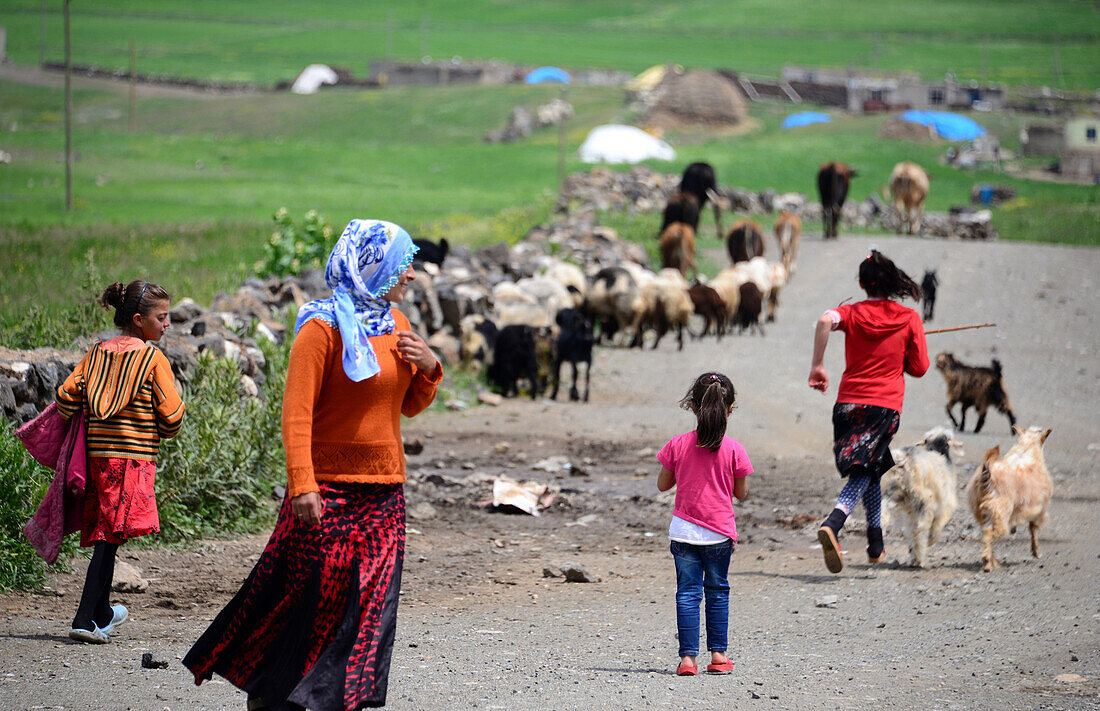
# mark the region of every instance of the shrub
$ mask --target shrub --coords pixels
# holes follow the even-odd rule
[[[278,209],[272,217],[276,227],[265,246],[265,258],[256,263],[254,270],[258,276],[284,276],[298,273],[304,269],[324,267],[330,250],[334,243],[334,230],[316,210],[308,210],[300,226],[295,224],[285,207]]]
[[[15,426],[0,417],[0,589],[18,588],[23,589],[38,587],[44,582],[47,565],[36,553],[22,533],[22,529],[41,501],[54,473],[38,464],[26,451],[14,434]],[[64,559],[75,550],[75,539],[67,537],[61,555]]]
[[[271,491],[274,484],[285,482],[285,457],[281,443],[281,410],[289,343],[283,346],[261,345],[267,359],[267,377],[262,398],[243,397],[238,392],[240,376],[235,362],[205,353],[201,355],[191,381],[181,394],[187,406],[183,427],[177,437],[162,442],[158,466],[157,498],[161,521],[160,542],[175,542],[203,536],[256,530],[272,521]]]

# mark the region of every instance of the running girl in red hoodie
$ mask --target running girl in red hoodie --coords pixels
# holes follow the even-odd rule
[[[847,479],[835,507],[818,531],[827,570],[838,574],[844,565],[837,536],[856,502],[862,500],[867,516],[868,557],[872,564],[885,560],[880,514],[881,504],[880,477],[895,464],[888,448],[899,426],[905,388],[904,374],[921,378],[929,367],[923,324],[917,312],[890,299],[907,296],[919,301],[921,294],[919,286],[890,260],[873,248],[859,268],[859,282],[869,299],[825,311],[816,324],[812,365],[808,380],[809,386],[826,393],[829,381],[823,359],[831,330],[845,331],[845,367],[833,413],[835,463],[841,476]]]

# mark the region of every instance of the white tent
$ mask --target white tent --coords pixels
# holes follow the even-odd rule
[[[298,94],[315,94],[323,84],[336,84],[338,80],[337,74],[329,67],[323,64],[311,64],[302,70],[291,86],[291,92]]]
[[[588,163],[637,163],[648,159],[673,160],[677,157],[671,146],[665,142],[635,127],[611,124],[594,128],[589,134],[579,150],[581,160]]]

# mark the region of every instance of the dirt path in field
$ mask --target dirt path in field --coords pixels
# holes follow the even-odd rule
[[[1096,296],[1100,251],[1052,246],[848,236],[828,245],[813,235],[805,240],[797,271],[765,336],[689,342],[681,353],[669,338],[655,351],[599,350],[590,404],[521,400],[456,413],[432,412],[406,424],[406,435],[424,440],[424,453],[409,459],[408,506],[431,502],[436,516],[410,520],[399,627],[390,680],[391,709],[619,709],[658,708],[845,709],[1094,709],[1100,704],[1100,548],[1097,542],[1097,453],[1100,449],[1100,327]],[[1053,427],[1045,452],[1056,485],[1050,523],[1041,533],[1044,558],[1031,559],[1024,532],[997,544],[1004,565],[992,574],[979,573],[977,532],[963,502],[925,570],[865,564],[858,508],[843,539],[850,563],[839,576],[825,572],[813,533],[841,485],[831,465],[829,414],[833,400],[806,387],[812,323],[824,308],[858,293],[854,269],[872,241],[917,278],[925,267],[938,267],[941,284],[935,326],[994,321],[998,328],[929,337],[932,355],[947,348],[967,363],[1004,362],[1006,386],[1021,424]],[[49,582],[55,592],[2,597],[0,706],[22,709],[241,709],[245,697],[220,679],[195,689],[178,660],[243,580],[266,540],[259,536],[204,544],[185,551],[132,549],[122,555],[153,580],[148,593],[119,596],[134,617],[105,648],[71,644],[65,635],[80,589],[83,560]],[[752,498],[736,509],[742,540],[731,567],[731,676],[676,678],[674,583],[666,535],[672,497],[656,493],[654,452],[668,437],[693,426],[675,404],[694,375],[709,367],[730,373],[740,394],[729,432],[743,442],[753,460]],[[554,506],[537,518],[490,513],[475,503],[489,497],[489,484],[448,487],[446,482],[501,474],[551,483],[560,490]],[[898,444],[910,443],[933,425],[945,424],[943,378],[933,369],[923,380],[910,380]],[[960,491],[987,447],[1012,444],[1006,418],[991,412],[982,434],[961,434],[967,453],[959,474]],[[569,561],[582,563],[601,582],[578,585],[543,576],[543,567]],[[542,472],[531,466],[551,455],[567,455],[582,471]],[[826,359],[834,384],[842,372],[843,342],[836,337]],[[895,530],[886,531],[891,562],[906,558],[905,544]],[[140,657],[146,650],[170,663],[167,669],[141,669]],[[837,596],[835,607],[816,606],[827,595]]]

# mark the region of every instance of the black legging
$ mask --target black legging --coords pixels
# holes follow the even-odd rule
[[[110,596],[116,553],[119,545],[100,541],[95,543],[78,608],[72,624],[74,629],[92,630],[93,623],[102,628],[109,624],[113,618],[110,602]]]

